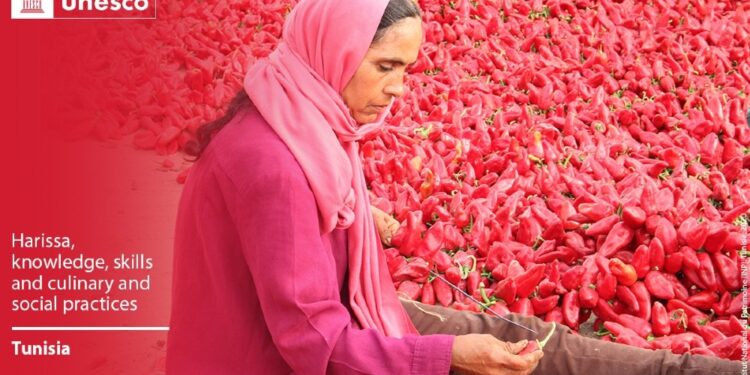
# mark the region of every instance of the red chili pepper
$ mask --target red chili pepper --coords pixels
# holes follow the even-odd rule
[[[717,355],[718,357],[730,360],[737,361],[742,360],[742,348],[743,338],[739,335],[734,335],[736,336],[729,337],[710,343],[706,348]]]
[[[640,228],[645,223],[646,219],[646,212],[642,209],[638,207],[634,206],[623,207],[622,214],[622,218],[624,222],[634,229]]]
[[[697,271],[698,275],[708,290],[713,291],[718,290],[719,286],[718,280],[717,280],[713,264],[710,257],[707,253],[698,253],[697,255],[700,262],[700,266]]]
[[[454,266],[449,267],[445,272],[445,276],[446,280],[450,282],[451,284],[456,285],[462,280],[462,276],[461,272],[458,267]]]
[[[614,225],[618,223],[620,220],[619,216],[615,215],[611,215],[597,221],[584,231],[587,236],[593,237],[606,234],[612,229]]]
[[[592,284],[594,280],[600,272],[595,257],[589,257],[584,260],[582,265],[584,269],[584,272],[581,279],[581,286],[584,286]]]
[[[402,281],[398,287],[397,292],[402,295],[410,299],[411,300],[415,300],[419,299],[420,294],[421,290],[418,284],[410,280]]]
[[[750,211],[750,202],[742,204],[727,212],[723,216],[723,221],[726,223],[732,223],[737,217]]]
[[[555,308],[558,304],[560,296],[555,294],[545,298],[535,297],[530,299],[533,307],[534,312],[538,315],[541,314],[545,314]]]
[[[435,298],[435,293],[432,282],[426,282],[422,287],[421,298],[421,302],[425,304],[432,305],[434,305],[436,297]]]
[[[647,215],[652,215],[657,213],[656,206],[656,198],[657,188],[654,183],[650,183],[645,185],[643,191],[640,202],[642,208],[646,211]],[[667,166],[666,163],[662,165]]]
[[[670,321],[669,316],[665,307],[661,303],[657,301],[656,303],[655,301],[652,310],[652,315],[651,319],[653,332],[655,336],[664,336],[670,334]]]
[[[705,221],[699,223],[697,219],[693,218],[688,218],[680,225],[677,233],[681,242],[694,249],[698,249],[702,247],[707,238],[709,228]]]
[[[702,290],[707,290],[708,288],[701,277],[698,276],[698,271],[690,269],[684,269],[683,272],[684,279],[686,284],[692,288],[694,286]]]
[[[690,248],[686,246],[680,250],[683,255],[683,268],[688,269],[695,270],[697,271],[700,267],[700,261],[697,256],[697,254],[694,249]]]
[[[482,308],[481,306],[475,303],[468,300],[461,302],[457,299],[452,306],[455,309],[463,311],[468,311],[476,313],[480,313]]]
[[[699,335],[695,333],[691,332],[682,332],[684,333],[674,334],[674,333],[669,337],[673,337],[675,341],[676,340],[686,342],[690,348],[697,348],[706,347],[706,343],[704,339]]]
[[[634,234],[633,229],[623,222],[618,222],[613,226],[608,234],[604,243],[598,250],[597,253],[607,258],[610,257],[618,251],[624,248],[632,241]]]
[[[474,296],[478,289],[481,277],[479,271],[475,270],[474,271],[470,271],[466,280],[466,292],[471,295]]]
[[[582,286],[579,290],[578,294],[580,306],[586,309],[594,308],[597,304],[599,299],[599,295],[596,290],[596,286],[591,284]]]
[[[686,332],[688,325],[688,316],[686,312],[682,309],[678,309],[670,311],[669,315],[670,333],[675,334]]]
[[[706,314],[695,308],[683,301],[675,299],[672,299],[668,301],[666,306],[668,311],[672,312],[673,311],[679,309],[683,310],[687,315],[689,317],[697,316],[703,319],[707,318]]]
[[[514,278],[515,283],[517,287],[517,295],[521,298],[527,297],[532,293],[544,276],[545,265],[541,264],[536,264],[532,266],[522,274]]]
[[[506,278],[498,283],[495,288],[493,292],[494,296],[499,298],[506,302],[506,304],[510,305],[514,303],[516,299],[517,292],[517,288],[514,279],[510,278]]]
[[[713,292],[707,291],[703,291],[695,294],[689,297],[686,301],[689,305],[704,310],[708,310],[712,308],[713,304],[718,301],[718,296]]]
[[[648,320],[651,318],[652,311],[651,310],[651,295],[643,282],[639,281],[629,287],[635,296],[639,306],[639,309],[636,315],[643,319]]]
[[[648,216],[645,224],[647,231],[652,234],[656,231],[657,227],[662,224],[663,217],[659,215],[652,215]]]
[[[606,258],[598,255],[592,255],[595,259],[597,267],[601,275],[611,274],[611,272],[609,268],[609,259]]]
[[[632,263],[633,252],[628,250],[621,250],[614,254],[615,255],[611,258],[616,258],[622,261],[623,263],[630,264]],[[604,238],[600,236],[599,238]]]
[[[672,335],[660,337],[655,338],[651,343],[651,348],[654,350],[665,349],[670,351],[675,354],[683,354],[689,352],[690,348],[690,344],[687,338],[682,338],[680,333],[676,335]]]
[[[528,247],[528,246],[517,242],[510,241],[506,242],[496,242],[491,245],[486,260],[486,267],[489,269],[493,269],[500,264],[508,264],[515,258],[515,254]]]
[[[392,240],[393,246],[398,248],[404,256],[412,256],[414,251],[418,248],[422,241],[422,233],[427,229],[422,220],[422,211],[416,210],[408,213],[406,224],[397,231]]]
[[[610,305],[607,301],[602,298],[600,298],[597,303],[597,306],[593,309],[595,314],[600,318],[606,321],[616,321],[618,314],[614,309],[612,305]]]
[[[443,251],[438,251],[432,259],[436,267],[439,272],[444,272],[453,265],[452,258],[447,253]]]
[[[402,263],[400,267],[391,275],[394,282],[409,280],[421,282],[422,280],[426,280],[426,278],[429,273],[429,265],[425,260],[416,257],[406,263]]]
[[[742,310],[743,304],[742,297],[742,293],[739,294],[733,298],[729,306],[726,311],[726,314],[733,315],[739,315]]]
[[[730,291],[739,290],[741,286],[741,278],[740,269],[733,260],[721,253],[715,253],[711,255],[717,272],[725,289]]]
[[[675,294],[675,298],[679,300],[684,301],[689,297],[689,293],[683,282],[679,279],[673,274],[665,273],[661,273],[672,285]]]
[[[581,285],[583,275],[586,271],[584,267],[580,266],[575,266],[566,271],[562,276],[560,282],[563,287],[569,290],[578,289]]]
[[[637,275],[632,265],[625,264],[620,260],[616,258],[610,260],[609,265],[610,270],[617,280],[619,284],[627,286],[633,285],[637,279]]]
[[[696,333],[700,335],[705,341],[709,345],[726,338],[720,331],[712,327],[707,325],[709,319],[705,318],[701,318],[700,316],[692,316],[688,318],[688,327],[691,331]]]
[[[694,348],[690,349],[689,354],[692,355],[701,355],[706,356],[715,357],[718,355],[706,347],[697,347],[699,348]]]
[[[521,264],[516,260],[512,260],[512,261],[508,263],[508,270],[507,277],[512,278],[514,278],[526,272]]]
[[[661,242],[658,238],[653,238],[649,244],[649,253],[650,265],[652,269],[656,270],[660,270],[663,268],[665,259],[665,253],[664,248]]]
[[[729,337],[742,332],[738,333],[733,332],[731,327],[730,326],[730,321],[727,319],[724,319],[720,320],[716,320],[708,323],[710,326],[716,329],[726,336]],[[732,317],[736,318],[737,317],[731,316]]]
[[[544,298],[549,296],[553,294],[555,291],[557,285],[556,283],[546,279],[539,284],[539,289],[538,293],[540,297]]]
[[[466,247],[466,240],[460,230],[454,225],[446,224],[444,227],[443,235],[444,247],[451,249],[460,248]],[[479,255],[485,256],[488,254],[482,253]],[[445,209],[441,205],[438,210],[441,209]],[[481,248],[480,250],[485,248]]]
[[[509,306],[510,311],[521,315],[530,316],[534,315],[534,310],[530,300],[527,298],[519,298],[517,301]]]
[[[605,321],[604,324],[604,328],[613,333],[616,337],[616,342],[624,344],[638,347],[646,349],[650,348],[649,343],[645,339],[638,335],[635,331],[620,324],[612,321]]]
[[[731,253],[731,252],[742,249],[744,235],[737,231],[735,232],[730,232],[730,233],[724,245],[722,250],[726,251]]]
[[[516,237],[517,241],[527,245],[533,244],[543,233],[543,227],[535,217],[533,217],[531,209],[527,207],[527,210],[518,217],[520,224]]]
[[[628,314],[620,314],[616,322],[632,330],[641,337],[646,338],[652,332],[651,325],[648,321],[632,315]]]
[[[730,335],[734,335],[741,334],[747,329],[745,324],[739,320],[736,316],[732,315],[729,318]]]
[[[579,204],[577,208],[579,213],[584,215],[593,221],[597,221],[602,219],[613,214],[613,207],[607,203],[601,202],[597,202],[595,203],[583,203]]]
[[[574,290],[567,293],[563,296],[562,306],[562,310],[564,323],[574,330],[578,330],[579,322],[580,307],[578,303],[578,292]]]
[[[667,220],[663,218],[659,220],[659,223],[654,232],[655,237],[659,239],[664,247],[665,252],[668,254],[675,252],[678,248],[677,233],[672,223]]]
[[[598,294],[600,298],[606,301],[612,299],[616,294],[617,279],[614,275],[610,274],[606,274],[597,280],[597,285],[596,289]]]
[[[724,292],[721,296],[719,300],[712,308],[717,315],[721,316],[728,315],[727,312],[729,309],[732,299],[732,295],[728,292]]]
[[[724,245],[729,237],[730,233],[723,223],[711,223],[709,226],[709,230],[704,244],[704,248],[711,253],[715,253],[719,252],[723,249]]]
[[[490,306],[489,310],[491,310],[500,315],[503,316],[510,313],[511,312],[507,305],[503,302],[497,302]]]
[[[392,275],[398,270],[406,266],[407,263],[406,258],[400,255],[396,255],[396,256],[391,258],[388,262],[388,266],[389,272]]]
[[[544,229],[542,235],[543,238],[548,239],[557,239],[563,235],[564,231],[562,222],[558,216],[541,204],[536,204],[531,206],[532,212]]]
[[[667,300],[675,298],[674,290],[671,283],[665,278],[661,272],[657,271],[650,271],[647,275],[644,281],[646,287],[650,293],[654,296],[658,298]]]
[[[633,292],[627,287],[623,285],[619,285],[616,289],[616,295],[619,300],[627,306],[629,311],[633,313],[637,313],[640,309],[639,304]]]
[[[668,273],[675,274],[682,269],[683,259],[684,255],[680,252],[676,252],[666,256],[664,266],[664,270]]]
[[[634,268],[639,279],[644,277],[650,269],[650,262],[649,247],[646,245],[640,245],[635,251],[631,260],[631,264]]]
[[[563,236],[565,245],[569,247],[581,255],[589,255],[594,251],[587,247],[583,238],[580,234],[576,232],[570,231]]]

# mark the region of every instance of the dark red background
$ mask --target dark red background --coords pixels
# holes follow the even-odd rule
[[[129,153],[144,152],[126,148],[105,153],[81,140],[94,131],[97,113],[105,109],[98,106],[96,98],[109,94],[91,81],[106,79],[114,74],[105,63],[91,69],[90,59],[106,51],[109,42],[101,39],[101,34],[114,26],[121,33],[136,22],[159,22],[120,20],[11,20],[9,4],[0,7],[0,34],[2,50],[2,132],[0,136],[0,160],[2,164],[0,244],[2,251],[0,258],[0,315],[2,319],[0,342],[0,374],[90,374],[98,373],[143,374],[158,366],[166,332],[11,332],[11,326],[168,326],[171,250],[169,243],[171,222],[155,223],[149,214],[158,209],[163,197],[138,190],[136,186],[120,187],[131,183],[136,166],[129,164]],[[20,295],[10,293],[10,280],[21,273],[10,273],[12,232],[33,234],[68,235],[76,242],[75,254],[110,257],[123,252],[142,252],[154,259],[155,269],[152,273],[152,291],[135,296],[112,294],[111,298],[139,298],[139,311],[128,313],[77,313],[62,318],[60,314],[38,313],[11,313],[11,299]],[[12,339],[32,343],[63,341],[72,347],[71,357],[17,357],[12,354]],[[34,251],[37,255],[54,255],[58,250]],[[145,276],[145,272],[129,272],[130,277]],[[114,278],[117,274],[111,273],[99,277]]]

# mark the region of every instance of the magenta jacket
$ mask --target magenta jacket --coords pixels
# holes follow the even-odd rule
[[[182,192],[176,226],[171,320],[167,346],[167,373],[171,375],[218,374],[448,374],[453,335],[409,336],[398,339],[384,336],[372,329],[361,329],[350,314],[345,280],[347,268],[346,233],[340,229],[321,237],[315,200],[301,168],[289,150],[254,108],[240,112],[212,141],[199,161],[193,167]]]

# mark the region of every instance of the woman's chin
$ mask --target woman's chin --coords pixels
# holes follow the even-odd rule
[[[372,113],[374,114],[367,113],[369,114],[359,114],[356,118],[355,116],[355,121],[360,125],[366,124],[369,123],[376,121],[378,117],[378,113]]]

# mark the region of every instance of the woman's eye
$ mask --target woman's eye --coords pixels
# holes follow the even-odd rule
[[[382,72],[388,72],[393,70],[392,66],[382,65],[383,64],[379,65],[379,70]]]

